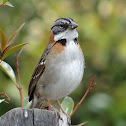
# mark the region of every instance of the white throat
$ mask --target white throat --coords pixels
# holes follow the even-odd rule
[[[78,38],[78,33],[76,29],[72,29],[72,30],[69,29],[65,31],[56,35],[55,34],[54,40],[57,41],[63,39],[67,39],[65,40],[70,41],[74,39],[74,38]]]

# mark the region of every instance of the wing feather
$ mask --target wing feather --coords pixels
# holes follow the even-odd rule
[[[29,99],[30,102],[33,98],[33,96],[36,86],[36,85],[40,77],[43,73],[45,69],[46,58],[50,50],[47,48],[42,55],[39,61],[37,66],[34,71],[31,78],[28,91]]]
[[[45,69],[46,59],[51,49],[56,43],[56,42],[52,44],[48,44],[48,45],[41,57],[36,68],[35,69],[32,75],[29,86],[28,93],[29,96],[29,100],[30,102],[33,98],[34,92],[38,81],[40,77],[40,75],[41,77]]]

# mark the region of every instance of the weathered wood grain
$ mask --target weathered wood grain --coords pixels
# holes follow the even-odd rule
[[[64,120],[66,121],[61,120],[57,114],[55,112],[47,110],[39,109],[28,109],[17,108],[13,109],[4,114],[4,115],[0,117],[0,126],[68,126],[66,119]],[[64,119],[64,115],[62,115],[63,117]]]

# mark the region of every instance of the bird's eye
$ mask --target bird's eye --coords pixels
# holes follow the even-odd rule
[[[59,25],[60,28],[64,28],[64,25],[62,24]]]

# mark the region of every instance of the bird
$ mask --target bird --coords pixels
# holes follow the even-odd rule
[[[78,86],[80,83],[83,77],[84,72],[85,64],[84,56],[81,48],[78,42],[78,35],[79,37],[77,30],[78,25],[73,18],[60,18],[56,20],[51,28],[48,45],[47,46],[42,55],[32,75],[29,86],[28,92],[29,98],[29,102],[32,101],[30,108],[41,108],[44,102],[48,99],[52,100],[56,100],[66,96],[73,92]]]

